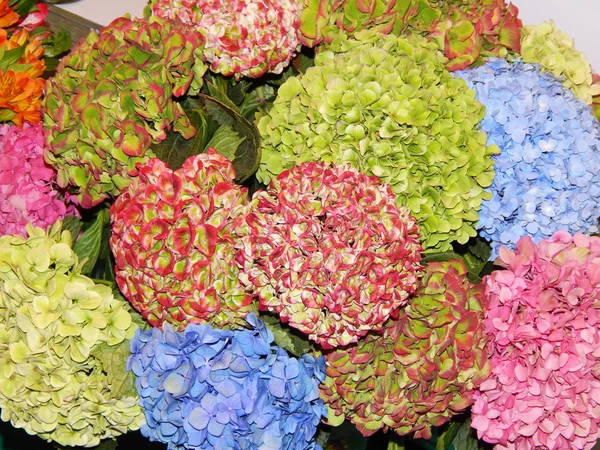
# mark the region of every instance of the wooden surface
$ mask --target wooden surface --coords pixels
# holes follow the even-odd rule
[[[72,37],[73,45],[86,36],[93,30],[98,30],[103,27],[98,24],[64,10],[54,5],[49,5],[49,12],[47,21],[52,29],[57,29],[63,28],[70,32]]]

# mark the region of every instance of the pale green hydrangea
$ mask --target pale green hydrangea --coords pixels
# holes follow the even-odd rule
[[[71,247],[72,241],[70,232],[61,230],[61,223],[57,222],[48,232],[28,226],[28,238],[12,235],[0,236],[0,314],[4,320],[0,322],[0,398],[1,418],[30,433],[65,446],[97,446],[102,438],[112,437],[140,427],[144,421],[131,374],[125,371],[129,342],[137,328],[133,322],[126,303],[114,297],[110,287],[97,284],[81,274],[78,259]]]
[[[593,83],[591,67],[585,55],[576,49],[573,38],[566,33],[556,28],[553,21],[537,25],[528,25],[523,27],[521,42],[521,57],[524,62],[540,64],[543,70],[563,79],[563,85],[571,90],[574,94],[588,105],[592,105],[592,97],[600,94],[600,85]]]
[[[482,201],[491,197],[484,189],[491,184],[494,174],[491,156],[499,151],[495,146],[486,147],[487,135],[477,127],[484,115],[484,108],[463,80],[453,77],[445,68],[445,58],[436,51],[436,46],[417,36],[400,38],[392,35],[383,36],[370,31],[356,33],[356,40],[339,35],[328,47],[317,55],[314,66],[301,76],[288,79],[280,88],[272,109],[258,121],[263,144],[261,164],[256,177],[265,184],[283,171],[298,163],[316,160],[339,163],[347,162],[363,173],[377,176],[392,187],[399,206],[407,206],[418,221],[423,235],[423,246],[430,251],[443,251],[449,249],[452,241],[463,243],[476,234],[475,227]]]

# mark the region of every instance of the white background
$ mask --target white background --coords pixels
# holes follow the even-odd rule
[[[520,9],[520,16],[524,24],[538,24],[550,19],[554,20],[558,28],[566,32],[574,38],[578,49],[585,53],[593,68],[600,73],[600,0],[513,0],[512,2]],[[147,0],[80,0],[70,4],[60,5],[65,9],[102,25],[106,25],[115,18],[121,16],[126,13],[130,13],[134,16],[141,16]]]

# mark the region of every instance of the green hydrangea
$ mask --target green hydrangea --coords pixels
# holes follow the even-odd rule
[[[588,105],[592,104],[592,97],[600,94],[600,85],[593,83],[591,67],[585,55],[575,48],[574,41],[569,35],[555,27],[554,22],[548,22],[543,24],[524,26],[522,30],[521,49],[522,61],[540,64],[543,70],[551,73],[557,77],[563,79],[563,84]]]
[[[0,398],[1,418],[30,433],[66,446],[95,446],[104,438],[115,436],[140,427],[144,421],[131,374],[125,371],[129,342],[137,328],[133,322],[126,303],[114,297],[110,287],[96,284],[90,279],[80,274],[80,262],[71,247],[71,232],[61,230],[61,223],[57,222],[47,233],[40,228],[28,227],[28,238],[12,235],[0,236],[0,315],[4,318],[0,323]]]
[[[288,79],[280,88],[272,109],[258,121],[258,126],[263,142],[261,164],[256,177],[265,184],[283,171],[298,163],[315,160],[350,164],[361,172],[379,177],[396,193],[398,206],[408,206],[412,215],[418,219],[423,236],[423,246],[429,251],[448,250],[452,241],[463,243],[476,234],[475,227],[482,201],[491,197],[484,189],[491,184],[494,174],[491,156],[500,150],[495,146],[486,146],[487,135],[477,127],[486,112],[462,79],[454,78],[445,68],[445,58],[435,50],[436,46],[417,36],[403,38],[366,31],[357,34],[356,40],[339,35],[326,50],[319,53],[314,66],[301,76]]]

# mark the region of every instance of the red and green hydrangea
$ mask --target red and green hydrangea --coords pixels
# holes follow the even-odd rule
[[[398,318],[389,320],[381,334],[371,334],[351,347],[326,353],[326,379],[320,393],[329,407],[327,422],[333,425],[340,425],[345,418],[354,423],[363,435],[368,436],[381,429],[393,431],[401,435],[413,433],[416,438],[432,438],[432,427],[440,426],[467,409],[473,402],[475,389],[488,378],[491,368],[489,363],[483,323],[485,304],[482,285],[472,285],[467,278],[467,269],[461,259],[427,264],[420,290],[399,313]]]
[[[450,71],[463,69],[474,63],[480,61],[482,57],[495,56],[503,57],[520,52],[521,21],[518,17],[518,9],[504,0],[365,0],[304,0],[305,7],[302,13],[299,30],[302,44],[312,47],[323,42],[330,44],[337,35],[343,34],[350,37],[356,37],[364,30],[373,30],[382,34],[407,35],[414,33],[425,36],[439,47],[448,59],[447,66]]]
[[[396,198],[387,185],[381,184],[377,178],[364,175],[347,165],[333,166],[327,163],[310,162],[298,165],[282,173],[272,181],[268,190],[254,194],[252,211],[246,220],[250,232],[237,244],[240,249],[237,258],[243,269],[246,282],[255,289],[261,308],[279,314],[281,320],[298,329],[324,348],[343,346],[355,342],[370,331],[381,329],[385,321],[403,304],[419,284],[421,251],[419,231],[415,221],[406,208],[396,207]]]
[[[253,310],[252,298],[238,280],[239,271],[234,261],[234,244],[245,232],[244,218],[247,210],[247,190],[233,183],[235,173],[229,160],[210,149],[206,154],[197,155],[188,159],[180,169],[173,171],[156,158],[138,166],[138,175],[118,198],[111,209],[112,235],[110,242],[116,261],[116,279],[120,289],[138,311],[154,326],[161,326],[165,322],[171,323],[178,329],[184,329],[187,323],[209,323],[221,327],[234,327],[245,324],[243,318]]]
[[[82,207],[89,208],[118,195],[127,185],[134,174],[136,165],[154,156],[150,146],[165,139],[170,129],[187,138],[194,137],[196,130],[175,98],[183,96],[189,89],[198,90],[206,67],[200,58],[194,57],[194,53],[201,50],[204,41],[202,35],[177,22],[155,17],[150,19],[118,18],[98,33],[92,32],[61,61],[55,76],[47,82],[44,104],[44,124],[46,131],[46,160],[58,170],[58,182],[61,187],[69,186]]]

